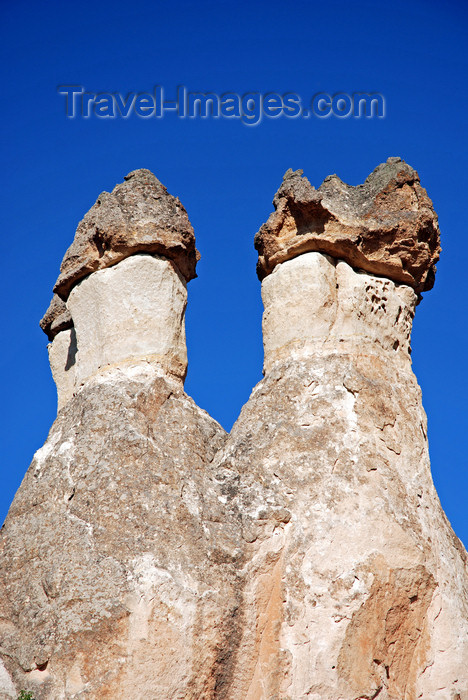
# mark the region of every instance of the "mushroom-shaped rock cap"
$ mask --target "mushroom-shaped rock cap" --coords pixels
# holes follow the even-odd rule
[[[65,303],[61,298],[54,294],[47,310],[40,322],[40,326],[51,342],[57,334],[62,331],[73,327],[73,321]]]
[[[73,286],[85,276],[99,269],[111,266],[133,254],[141,252],[160,254],[173,261],[187,282],[197,276],[195,270],[199,255],[195,247],[195,236],[186,211],[178,198],[173,197],[156,177],[147,169],[139,169],[128,174],[122,183],[117,185],[111,193],[103,192],[79,224],[73,242],[66,252],[62,262],[60,274],[53,291],[66,301]]]
[[[349,186],[335,175],[328,176],[317,190],[302,175],[302,170],[287,172],[273,202],[275,210],[255,236],[255,246],[259,253],[257,271],[260,279],[271,273],[276,265],[303,253],[318,251],[346,261],[352,266],[412,286],[418,293],[432,288],[435,277],[435,266],[440,254],[440,235],[437,218],[431,201],[420,184],[418,173],[400,158],[389,158],[386,163],[379,165],[360,186]]]

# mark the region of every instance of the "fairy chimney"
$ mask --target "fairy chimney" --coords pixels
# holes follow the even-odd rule
[[[51,304],[41,323],[50,340],[49,357],[58,392],[59,412],[44,446],[35,454],[0,534],[0,700],[16,699],[23,688],[38,700],[123,698],[169,700],[365,700],[468,700],[468,557],[441,508],[431,477],[425,413],[411,363],[411,328],[418,301],[433,285],[440,248],[437,217],[415,170],[393,157],[355,188],[332,175],[316,190],[300,172],[288,171],[274,199],[275,210],[255,238],[263,304],[264,373],[229,435],[185,394],[183,384],[187,367],[184,324],[188,280],[194,277],[197,258],[193,231],[184,208],[148,170],[134,171],[109,194],[104,192],[80,224],[62,265]]]

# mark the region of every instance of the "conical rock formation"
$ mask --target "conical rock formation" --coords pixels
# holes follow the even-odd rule
[[[234,502],[249,526],[250,540],[244,569],[243,630],[229,698],[309,698],[313,700],[353,700],[377,697],[388,700],[468,698],[468,584],[466,552],[445,518],[431,480],[424,413],[420,390],[411,369],[408,344],[417,296],[411,288],[352,269],[348,264],[313,251],[283,263],[263,281],[265,364],[265,378],[255,389],[215,462],[220,468],[234,463],[239,483]]]
[[[229,436],[184,393],[186,281],[195,274],[194,237],[184,209],[148,171],[136,171],[102,204],[93,206],[66,255],[52,304],[42,322],[59,399],[59,413],[44,447],[38,451],[15,498],[0,536],[0,700],[15,698],[24,687],[38,700],[84,699],[225,700],[468,700],[468,557],[444,515],[431,479],[425,414],[410,358],[411,325],[421,292],[431,287],[440,247],[436,215],[415,171],[399,159],[390,159],[354,189],[333,176],[315,191],[300,173],[288,172],[274,201],[276,211],[256,236],[263,301],[264,378],[253,390]],[[132,232],[146,239],[132,247]]]
[[[239,599],[236,568],[243,554],[237,530],[219,514],[222,491],[209,465],[225,438],[225,431],[182,391],[187,364],[184,323],[187,294],[183,269],[194,275],[194,235],[185,212],[148,171],[136,171],[114,190],[119,196],[108,195],[102,207],[111,200],[112,222],[101,234],[111,244],[105,260],[93,258],[94,250],[81,225],[63,263],[58,289],[75,274],[65,302],[55,296],[42,325],[51,339],[49,355],[58,393],[59,412],[45,445],[37,452],[12,505],[1,534],[0,617],[0,698],[17,698],[20,689],[28,689],[38,699],[93,698],[210,698],[226,674],[223,649],[237,633],[230,624]],[[144,231],[150,251],[154,244],[158,254],[150,255],[131,243],[115,257],[113,221],[126,221],[132,211],[136,236]],[[181,245],[164,247],[164,237],[148,213],[149,201],[154,210],[155,190],[163,192],[163,225],[177,237],[182,218]],[[83,221],[94,221],[102,215],[93,208]],[[96,271],[82,275],[96,264]]]

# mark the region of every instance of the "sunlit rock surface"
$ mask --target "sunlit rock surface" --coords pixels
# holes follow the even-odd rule
[[[286,261],[263,281],[265,364],[265,378],[257,385],[215,462],[219,469],[235,470],[236,490],[232,506],[241,513],[246,543],[242,631],[229,698],[277,698],[350,699],[379,697],[393,699],[468,697],[468,585],[466,552],[445,518],[432,482],[428,453],[426,416],[421,404],[421,393],[411,369],[409,350],[411,326],[417,296],[411,288],[352,269],[348,264],[314,252]]]
[[[418,173],[399,158],[389,158],[386,163],[379,165],[362,185],[349,186],[335,175],[328,176],[319,188],[315,190],[301,171],[288,170],[273,201],[275,210],[254,238],[259,255],[257,268],[260,279],[269,274],[276,265],[305,252],[318,251],[346,261],[352,266],[410,285],[418,292],[432,288],[435,276],[435,265],[440,255],[439,226],[431,201],[420,184]]]
[[[288,173],[275,199],[276,211],[256,238],[263,298],[264,378],[254,389],[229,435],[184,393],[186,281],[195,275],[195,242],[185,210],[148,171],[137,171],[99,200],[83,220],[62,265],[55,296],[41,324],[49,339],[49,360],[58,391],[59,412],[44,446],[36,453],[0,532],[0,700],[16,699],[23,688],[40,700],[365,700],[468,700],[468,556],[444,515],[431,478],[425,416],[410,357],[411,327],[420,292],[432,286],[439,249],[437,218],[414,170],[396,158],[372,172],[365,184],[352,189],[333,176],[316,191],[297,173]]]

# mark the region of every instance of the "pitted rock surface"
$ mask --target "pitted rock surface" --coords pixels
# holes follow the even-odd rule
[[[149,170],[141,169],[129,173],[121,184],[116,185],[111,193],[103,192],[79,224],[72,244],[66,252],[62,262],[60,274],[53,291],[66,301],[72,287],[81,279],[94,271],[111,266],[130,255],[140,252],[160,254],[173,261],[187,282],[197,276],[195,270],[199,254],[195,247],[195,236],[186,211],[179,199],[169,194],[164,186]]]
[[[318,189],[314,188],[300,170],[287,172],[273,202],[275,209],[255,237],[255,246],[259,253],[257,270],[260,279],[271,273],[276,265],[305,252],[318,251],[346,261],[352,266],[412,286],[418,293],[432,288],[435,277],[435,266],[441,250],[438,220],[425,189],[421,187],[418,173],[400,158],[389,158],[386,163],[379,165],[369,176],[364,184],[353,187],[346,184],[336,175],[328,176]]]

